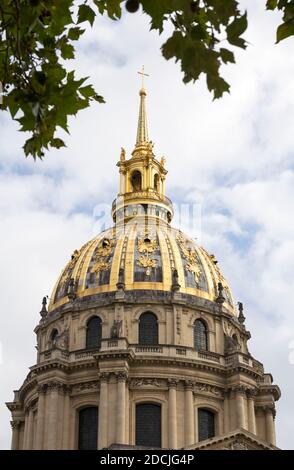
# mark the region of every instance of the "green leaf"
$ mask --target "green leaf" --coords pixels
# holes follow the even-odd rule
[[[106,103],[105,102],[104,98],[100,95],[98,95],[96,94],[93,98],[94,100],[102,104]]]
[[[277,7],[278,1],[279,0],[267,0],[266,7],[269,10],[273,10]]]
[[[283,23],[277,28],[276,39],[276,43],[277,43],[289,37],[294,35],[294,24],[292,23]]]
[[[95,18],[96,14],[93,9],[89,6],[85,4],[83,4],[79,6],[78,15],[78,23],[81,23],[87,21],[89,22],[91,26],[93,25]]]
[[[200,24],[197,25],[191,29],[191,35],[192,39],[197,40],[206,39],[208,36],[206,29]]]
[[[221,77],[212,75],[207,75],[207,86],[209,90],[214,92],[214,100],[222,97],[223,93],[225,92],[229,92],[230,88],[229,84]]]
[[[57,148],[58,149],[62,147],[66,147],[66,146],[63,140],[59,138],[53,138],[50,142],[51,147]]]
[[[75,57],[74,52],[74,48],[71,44],[65,43],[61,45],[61,55],[63,59],[72,59]]]
[[[94,0],[94,2],[98,9],[99,13],[103,15],[105,11],[111,19],[116,20],[121,18],[121,8],[120,4],[121,4],[123,0]]]
[[[225,48],[221,48],[220,51],[220,56],[223,62],[226,63],[230,62],[233,63],[235,62],[235,60],[233,52]]]
[[[71,40],[78,40],[80,37],[85,31],[85,29],[81,29],[80,27],[73,27],[69,29],[68,34],[68,38]]]
[[[181,56],[183,52],[184,48],[184,39],[182,33],[178,31],[175,31],[171,37],[163,44],[161,48],[163,56],[168,60],[172,58],[172,57],[176,57],[177,61]]]
[[[79,88],[79,92],[86,98],[94,97],[92,96],[96,95],[96,93],[92,85],[89,85]]]
[[[246,43],[244,39],[240,37],[245,31],[246,30],[248,25],[247,18],[247,14],[245,11],[245,14],[241,16],[237,17],[235,17],[233,21],[228,25],[226,29],[227,33],[227,37],[230,44],[243,48],[246,48]]]

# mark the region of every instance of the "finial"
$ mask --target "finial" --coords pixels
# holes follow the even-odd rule
[[[120,161],[125,161],[126,152],[124,148],[122,146],[120,156]]]
[[[142,76],[142,83],[141,88],[139,93],[140,95],[140,104],[139,113],[138,124],[137,133],[136,146],[138,146],[142,144],[146,144],[149,140],[148,135],[147,122],[147,118],[145,106],[145,102],[146,92],[144,88],[144,77],[149,75],[144,72],[144,66],[143,66],[141,71],[137,72]]]
[[[243,304],[242,302],[238,302],[238,307],[239,313],[238,320],[240,324],[244,324],[246,318],[245,317],[243,313]]]
[[[146,93],[144,87],[144,77],[147,76],[145,77],[150,76],[144,72],[144,64],[142,67],[142,70],[137,73],[140,75],[141,75],[141,81],[142,79],[141,85],[140,96],[142,92],[143,93],[146,95]]]
[[[223,304],[225,302],[225,298],[223,294],[223,289],[224,289],[222,284],[220,281],[218,284],[218,295],[216,299],[216,302],[220,304]]]
[[[43,297],[42,302],[42,308],[40,312],[41,317],[44,318],[46,317],[48,313],[47,309],[46,305],[47,307],[47,300],[48,296],[44,296],[46,297]]]

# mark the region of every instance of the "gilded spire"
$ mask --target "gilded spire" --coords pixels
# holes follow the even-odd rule
[[[149,141],[148,134],[147,122],[147,118],[145,102],[146,92],[144,86],[144,77],[149,75],[144,73],[144,65],[141,70],[142,71],[138,72],[142,77],[142,83],[141,88],[139,93],[140,97],[140,106],[139,111],[138,126],[137,133],[136,146],[146,143]]]

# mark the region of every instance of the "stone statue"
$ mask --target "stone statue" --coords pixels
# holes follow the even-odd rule
[[[120,161],[123,161],[124,162],[126,158],[126,153],[124,148],[122,146],[120,156]]]
[[[122,320],[114,320],[114,322],[111,328],[111,332],[110,335],[112,339],[115,338],[119,338],[121,333],[122,325]]]

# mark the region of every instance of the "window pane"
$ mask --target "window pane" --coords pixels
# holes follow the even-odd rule
[[[79,442],[78,446],[79,450],[97,450],[98,426],[98,407],[89,407],[84,409],[79,412]]]
[[[208,410],[203,409],[199,409],[198,412],[198,437],[199,441],[201,441],[215,436],[215,426],[214,413],[213,413]]]
[[[90,319],[87,325],[86,342],[86,348],[100,348],[101,344],[102,330],[102,323],[100,318],[99,317],[95,317],[91,319]]]
[[[153,345],[158,344],[158,330],[157,317],[152,313],[147,312],[149,313],[146,313],[142,314],[139,320],[139,344],[146,345]]]
[[[207,333],[206,325],[200,320],[196,320],[194,326],[194,348],[197,350],[207,350],[208,348]]]
[[[136,406],[136,445],[144,446],[149,447],[161,447],[161,406],[154,404],[141,404]]]

